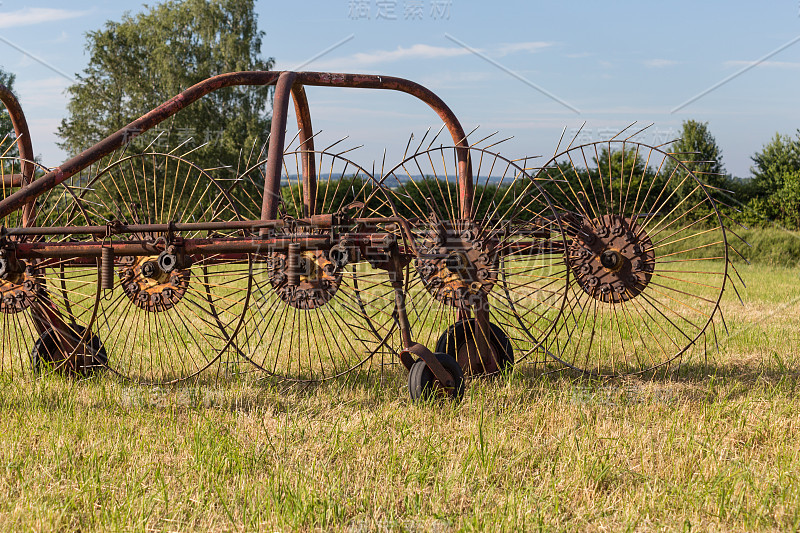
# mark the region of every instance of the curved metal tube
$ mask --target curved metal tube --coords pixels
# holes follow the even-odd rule
[[[391,90],[407,93],[422,101],[438,114],[450,133],[455,147],[462,148],[457,151],[459,172],[460,194],[459,203],[462,218],[469,218],[472,214],[474,190],[471,166],[466,135],[459,121],[451,109],[434,93],[425,87],[407,79],[389,76],[334,73],[300,72],[295,83],[312,86],[326,86]]]
[[[310,138],[310,116],[304,95],[293,89],[296,85],[381,89],[404,92],[422,100],[438,114],[447,127],[458,150],[459,181],[461,186],[460,209],[462,217],[469,217],[472,211],[473,183],[465,132],[450,108],[430,90],[409,80],[386,76],[330,73],[254,71],[224,74],[202,81],[164,103],[55,169],[0,201],[0,218],[23,206],[45,192],[66,180],[209,93],[225,87],[253,85],[274,85],[282,77],[287,80],[276,91],[273,102],[273,121],[268,160],[276,162],[268,165],[262,209],[262,214],[274,215],[277,210],[277,200],[273,192],[281,186],[279,182],[289,96],[293,94],[298,110],[298,121],[302,120],[306,138]],[[20,116],[21,110],[12,95],[11,103],[12,115]],[[20,152],[32,156],[32,149],[28,146]],[[22,144],[30,142],[29,135],[23,135]],[[20,126],[27,129],[23,120]]]
[[[240,72],[220,75],[200,82],[149,112],[80,154],[70,159],[50,172],[0,201],[0,218],[1,218],[76,174],[155,126],[206,95],[221,88],[234,86],[253,85],[273,85],[277,79],[279,72]]]
[[[34,168],[34,155],[30,133],[24,113],[15,95],[4,85],[0,84],[0,100],[6,108],[8,110],[15,133],[19,155],[22,162],[22,185],[29,183],[33,180]],[[27,227],[34,218],[33,208],[33,204],[29,204],[24,207],[22,220],[23,226]]]
[[[314,155],[314,146],[313,131],[309,106],[304,86],[295,84],[291,90],[299,133],[299,148],[302,152],[301,157],[303,177],[303,195],[304,211],[303,216],[307,217],[318,214],[316,202],[316,167]]]

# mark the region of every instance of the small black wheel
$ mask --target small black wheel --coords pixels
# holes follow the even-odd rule
[[[92,335],[87,339],[83,341],[82,346],[69,360],[65,360],[65,355],[59,347],[58,333],[53,328],[49,328],[34,344],[30,356],[34,372],[38,375],[50,369],[69,376],[88,377],[105,368],[108,360],[105,348],[97,335]],[[83,337],[85,329],[82,325],[70,324],[68,333],[72,341],[77,341]]]
[[[454,383],[453,389],[448,390],[441,386],[436,379],[433,373],[428,367],[424,360],[418,360],[412,365],[408,378],[410,397],[414,400],[427,400],[439,396],[448,397],[459,402],[463,397],[465,388],[463,371],[455,359],[444,353],[436,353],[435,355],[446,371],[452,375]]]
[[[482,362],[472,355],[476,353],[475,348],[470,349],[470,345],[474,346],[475,318],[457,322],[448,328],[439,338],[436,345],[436,352],[446,353],[457,361],[467,375],[476,375],[486,373]],[[504,331],[494,323],[490,323],[492,347],[496,355],[498,368],[501,372],[514,365],[514,355],[512,345]]]

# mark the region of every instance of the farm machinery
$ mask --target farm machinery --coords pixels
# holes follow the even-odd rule
[[[402,364],[408,371],[411,397],[461,396],[468,377],[498,373],[526,360],[591,375],[616,375],[667,370],[691,354],[705,354],[723,321],[718,305],[734,270],[723,215],[700,177],[665,146],[648,146],[624,131],[605,142],[560,144],[550,160],[504,158],[484,139],[472,144],[452,110],[433,92],[409,80],[384,76],[303,72],[236,72],[201,81],[55,169],[36,163],[24,114],[13,94],[0,86],[0,96],[16,129],[0,146],[0,322],[0,372],[29,379],[50,371],[82,376],[104,370],[136,382],[165,384],[248,369],[285,381],[322,381],[356,371]],[[374,171],[350,159],[348,150],[317,149],[305,86],[387,90],[410,94],[434,110],[442,120],[447,144],[437,135],[409,145],[401,161]],[[269,143],[252,150],[232,180],[191,162],[191,154],[131,149],[133,140],[214,91],[233,86],[275,86]],[[297,120],[297,136],[287,138],[290,102]]]

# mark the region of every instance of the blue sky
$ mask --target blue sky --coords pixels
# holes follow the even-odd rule
[[[448,103],[468,131],[480,126],[473,139],[495,132],[512,139],[497,149],[508,157],[552,154],[563,128],[572,133],[585,121],[584,140],[598,140],[634,121],[656,124],[640,139],[656,144],[676,135],[683,119],[706,120],[722,149],[727,171],[742,177],[749,175],[750,159],[776,132],[793,134],[800,125],[800,40],[800,4],[798,0],[765,2],[697,1],[644,2],[640,1],[486,2],[459,0],[343,0],[279,2],[258,0],[259,27],[265,32],[263,55],[274,57],[279,70],[305,64],[304,70],[377,73],[409,78],[430,87]],[[57,166],[66,156],[56,146],[55,129],[66,113],[66,79],[86,67],[85,34],[127,11],[140,11],[141,2],[2,0],[0,4],[0,66],[17,74],[16,89],[31,124],[34,147],[46,165]],[[368,167],[387,150],[387,160],[398,163],[411,132],[419,137],[428,127],[439,128],[438,118],[423,105],[406,95],[373,91],[309,88],[314,128],[320,131],[320,146],[349,134],[349,146],[363,145],[351,158]],[[753,67],[679,109],[674,109],[748,67]],[[757,64],[753,63],[784,46],[782,50]]]

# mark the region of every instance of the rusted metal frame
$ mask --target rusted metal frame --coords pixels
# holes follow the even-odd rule
[[[461,192],[460,202],[462,218],[471,217],[473,189],[472,177],[467,148],[466,134],[454,114],[441,99],[425,87],[405,79],[385,76],[304,72],[238,72],[216,76],[195,85],[101,141],[89,149],[67,161],[57,168],[0,201],[0,218],[29,202],[51,188],[61,183],[209,93],[225,87],[248,85],[267,85],[278,84],[273,101],[273,118],[268,155],[267,180],[264,186],[272,192],[280,189],[280,170],[284,145],[288,98],[295,83],[302,85],[384,89],[408,93],[427,103],[443,120],[451,135],[456,146],[461,149],[457,151]],[[262,211],[262,220],[274,219],[279,199],[266,194]],[[310,126],[310,116],[306,122]]]
[[[286,221],[282,220],[268,222],[260,221],[241,221],[153,224],[131,224],[82,226],[15,228],[3,228],[0,235],[5,236],[84,235],[115,235],[145,233],[170,233],[184,231],[248,230],[265,227],[270,228],[284,227]]]
[[[15,95],[6,87],[0,84],[0,99],[9,113],[16,137],[16,141],[21,162],[22,175],[12,175],[9,186],[15,187],[32,181],[34,176],[34,153],[28,124],[23,111]],[[22,220],[24,227],[32,224],[35,217],[34,207],[32,203],[25,206],[22,213]],[[14,185],[15,177],[20,183]]]
[[[60,166],[0,201],[0,219],[27,203],[128,143],[134,138],[151,129],[209,93],[225,87],[252,85],[271,85],[276,82],[280,73],[269,71],[259,71],[257,72],[239,72],[219,75],[200,82],[183,92],[104,139],[87,150],[65,162]]]
[[[460,192],[460,209],[462,218],[471,218],[473,193],[472,175],[465,133],[454,114],[438,96],[420,85],[400,78],[364,75],[313,73],[242,72],[221,75],[197,84],[50,172],[0,201],[0,218],[27,204],[31,206],[34,199],[94,163],[210,92],[220,88],[238,85],[268,85],[277,83],[273,107],[273,116],[261,218],[265,221],[275,219],[280,198],[280,179],[288,106],[288,97],[299,77],[301,85],[356,87],[395,90],[408,93],[427,103],[443,120],[457,146]],[[57,249],[60,245],[36,243],[18,243],[17,248],[21,256],[31,252],[31,257],[48,257],[47,253],[55,253],[50,257],[79,256],[83,254],[94,257],[101,253],[102,246],[65,243],[69,247],[69,255],[65,254],[67,248]],[[257,252],[270,245],[260,239],[252,241],[240,240],[220,243],[208,242],[202,244],[197,241],[189,243],[197,248],[185,248],[186,253]],[[293,94],[298,111],[298,124],[307,140],[311,140],[310,113],[296,90]],[[115,246],[114,255],[136,255],[157,252],[158,248],[127,243]],[[432,372],[441,380],[447,375],[434,356],[430,362]],[[304,178],[312,174],[310,165],[305,160]],[[309,213],[313,213],[310,198],[304,193]],[[304,179],[305,191],[312,191],[310,180]],[[262,234],[266,234],[268,229],[261,227]]]
[[[399,355],[401,362],[409,371],[414,363],[414,356],[418,357],[424,361],[442,387],[452,391],[455,386],[455,377],[450,374],[439,361],[435,354],[422,344],[413,342],[409,320],[406,307],[406,292],[404,287],[403,266],[405,262],[396,243],[389,248],[389,278],[395,294],[395,314],[401,334],[403,347]]]
[[[454,144],[458,148],[457,152],[460,193],[459,201],[461,217],[465,219],[471,218],[472,214],[474,191],[471,164],[469,157],[469,147],[464,130],[454,113],[436,94],[423,86],[406,79],[388,76],[334,73],[306,72],[300,72],[297,77],[296,82],[302,85],[393,90],[409,94],[424,102],[439,115],[450,133]]]
[[[409,371],[414,363],[414,358],[408,351],[414,344],[412,337],[410,323],[406,306],[406,293],[404,285],[404,281],[403,270],[404,262],[396,242],[389,249],[388,273],[390,282],[394,292],[395,298],[395,314],[400,332],[403,349],[399,354],[401,362]]]
[[[30,132],[26,118],[18,100],[8,88],[0,84],[0,100],[8,111],[14,129],[18,151],[21,162],[21,168],[22,174],[12,175],[3,180],[3,186],[16,187],[29,184],[34,181],[35,159]],[[61,313],[45,291],[38,300],[33,304],[31,316],[37,332],[42,335],[50,328],[57,332],[59,337],[71,340],[70,329],[62,318]],[[35,222],[36,215],[34,201],[29,201],[22,206],[22,227],[31,227]],[[72,342],[67,342],[65,348],[72,354],[76,348]],[[0,218],[3,218],[15,209],[10,209],[8,213],[4,213]]]
[[[261,220],[276,220],[281,198],[281,177],[289,100],[292,88],[298,73],[290,72],[281,72],[278,78],[273,98],[272,120],[266,167],[264,188],[263,190]],[[266,234],[266,229],[261,229],[262,235]]]
[[[68,260],[62,258],[54,257],[40,260],[37,264],[37,268],[44,269],[58,267],[62,267],[70,268],[92,266],[97,264],[97,258],[93,256],[87,256],[83,257],[74,257]],[[215,254],[211,257],[201,256],[188,256],[194,263],[202,261],[203,266],[214,265],[224,265],[238,262],[246,264],[250,256],[248,253],[225,253],[221,254]],[[115,265],[120,257],[114,257]],[[266,256],[261,260],[266,263]],[[255,257],[259,257],[256,253]]]
[[[26,182],[23,174],[11,174],[0,177],[0,186],[7,188],[12,188],[19,187],[25,184]]]
[[[59,258],[100,257],[102,248],[107,247],[112,249],[115,256],[136,256],[157,255],[165,249],[164,245],[151,242],[113,241],[109,244],[100,241],[91,243],[73,242],[46,243],[40,242],[23,242],[15,245],[16,256],[23,259],[32,258]],[[224,239],[185,239],[182,245],[183,251],[190,255],[199,255],[225,253],[257,253],[267,251],[284,249],[292,242],[291,238],[268,240],[257,238],[232,240]],[[329,240],[325,237],[294,239],[309,249],[314,249],[329,246]]]
[[[314,141],[310,110],[305,90],[302,85],[294,84],[291,90],[299,133],[303,179],[302,183],[303,193],[304,216],[310,216],[318,214],[316,203],[316,168],[314,150]]]
[[[395,223],[399,225],[405,238],[405,240],[410,249],[415,255],[419,256],[419,251],[417,246],[415,237],[413,233],[411,225],[408,220],[401,217],[389,217],[385,218],[373,217],[368,217],[366,218],[357,218],[353,220],[358,223],[369,224],[374,224]]]
[[[410,357],[413,361],[413,356],[417,356],[424,361],[442,387],[449,391],[454,389],[455,385],[455,377],[450,374],[439,361],[435,354],[421,344],[415,343],[401,352],[401,357]]]
[[[127,224],[123,223],[107,225],[75,226],[58,226],[19,228],[0,228],[0,236],[93,235],[114,235],[144,233],[171,233],[185,231],[248,230],[267,228],[283,228],[292,225],[318,230],[329,229],[334,226],[334,215],[318,215],[310,217],[290,220],[281,219],[268,221],[256,220],[228,221],[224,222],[207,222],[185,223],[176,222],[164,224]],[[400,223],[400,219],[393,217],[384,218],[358,218],[342,221],[340,225],[345,228],[351,224],[373,224]]]
[[[205,238],[183,239],[180,245],[183,253],[200,256],[216,254],[254,254],[288,250],[289,244],[298,243],[301,250],[315,250],[328,249],[334,245],[330,238],[324,235],[300,236],[287,235],[273,238]],[[36,258],[63,258],[100,257],[102,247],[112,248],[115,256],[131,255],[136,256],[160,254],[165,248],[166,244],[146,241],[132,241],[116,240],[109,243],[100,241],[86,242],[22,242],[12,244],[17,257],[21,259]],[[348,234],[347,238],[351,245],[358,248],[363,252],[380,247],[387,237],[393,238],[393,234],[379,233]]]

